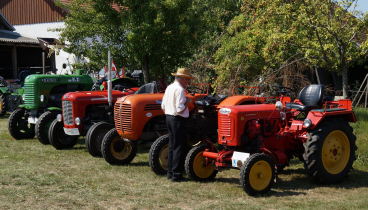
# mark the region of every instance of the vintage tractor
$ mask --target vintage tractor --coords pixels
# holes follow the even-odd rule
[[[13,81],[5,81],[0,75],[0,116],[2,116],[6,114],[6,112],[13,112],[22,102],[22,95],[24,90],[21,86],[19,80]]]
[[[281,102],[275,104],[262,104],[242,106],[227,106],[220,109],[218,115],[218,146],[209,141],[191,149],[185,160],[185,170],[190,179],[201,181],[207,181],[213,179],[219,170],[226,168],[240,168],[240,183],[247,194],[254,195],[268,192],[274,183],[277,170],[281,169],[288,165],[291,158],[296,157],[303,161],[307,172],[319,183],[335,183],[341,181],[349,172],[355,159],[355,152],[357,148],[355,142],[356,138],[353,133],[353,129],[349,126],[349,122],[355,122],[356,118],[352,108],[350,100],[331,101],[325,100],[323,86],[319,85],[311,85],[301,90],[298,97],[293,103]]]
[[[16,139],[22,139],[33,138],[36,133],[38,139],[43,143],[48,143],[48,129],[51,123],[61,111],[61,99],[64,94],[68,92],[80,90],[89,90],[92,88],[93,82],[92,78],[87,75],[42,75],[34,74],[26,77],[24,84],[23,104],[22,104],[9,116],[8,128],[12,137]]]
[[[263,97],[245,96],[235,96],[227,97],[223,95],[209,95],[195,101],[196,108],[192,110],[186,124],[186,129],[187,133],[186,140],[185,154],[195,145],[196,145],[202,141],[206,141],[215,142],[217,138],[217,112],[220,107],[225,106],[237,105],[258,104],[263,103],[267,100]],[[166,175],[167,171],[168,151],[169,138],[167,134],[166,135],[160,136],[152,145],[149,152],[149,164],[153,172],[159,175]],[[185,155],[183,157],[183,166],[184,162]]]
[[[63,110],[62,115],[58,115],[57,119],[50,125],[49,134],[50,143],[57,149],[67,149],[72,147],[76,144],[78,136],[86,136],[85,142],[87,149],[92,156],[101,156],[101,144],[102,138],[106,133],[108,131],[114,127],[113,111],[113,107],[110,108],[108,102],[108,91],[81,91],[68,93],[63,96]],[[125,82],[113,83],[113,89],[120,89],[112,91],[112,102],[115,103],[118,98],[128,95],[141,92],[145,88],[150,85],[154,85],[154,83],[150,83],[138,88],[138,84],[134,80],[127,78],[120,78]],[[151,91],[155,91],[154,87]]]

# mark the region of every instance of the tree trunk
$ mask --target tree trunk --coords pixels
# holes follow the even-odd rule
[[[150,82],[149,71],[149,59],[148,55],[145,55],[143,59],[143,69],[144,83],[148,83]]]
[[[343,96],[345,100],[348,96],[348,71],[347,67],[343,67],[342,72],[342,76]]]

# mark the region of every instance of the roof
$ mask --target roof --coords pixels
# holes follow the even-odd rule
[[[22,36],[18,33],[10,31],[4,30],[0,30],[0,43],[15,43],[32,44],[39,44],[39,41],[35,39],[24,37]]]
[[[0,25],[3,25],[5,29],[9,30],[10,31],[15,31],[15,29],[7,20],[0,12]]]

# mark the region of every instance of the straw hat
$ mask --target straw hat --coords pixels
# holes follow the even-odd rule
[[[176,73],[172,73],[173,76],[186,78],[189,79],[193,79],[193,77],[190,72],[187,68],[178,68]]]

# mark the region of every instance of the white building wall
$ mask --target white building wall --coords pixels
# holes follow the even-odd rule
[[[29,24],[25,25],[14,25],[14,29],[15,28],[17,33],[21,34],[23,36],[36,39],[39,38],[54,38],[59,39],[60,37],[60,32],[52,31],[53,30],[59,28],[64,28],[65,26],[64,22],[54,22],[52,23]],[[76,56],[72,54],[66,52],[62,50],[60,50],[58,54],[57,52],[55,56],[56,62],[56,67],[58,71],[57,73],[61,74],[70,73],[71,64],[77,63],[76,62]],[[63,70],[62,66],[64,63],[67,64],[67,69]]]

